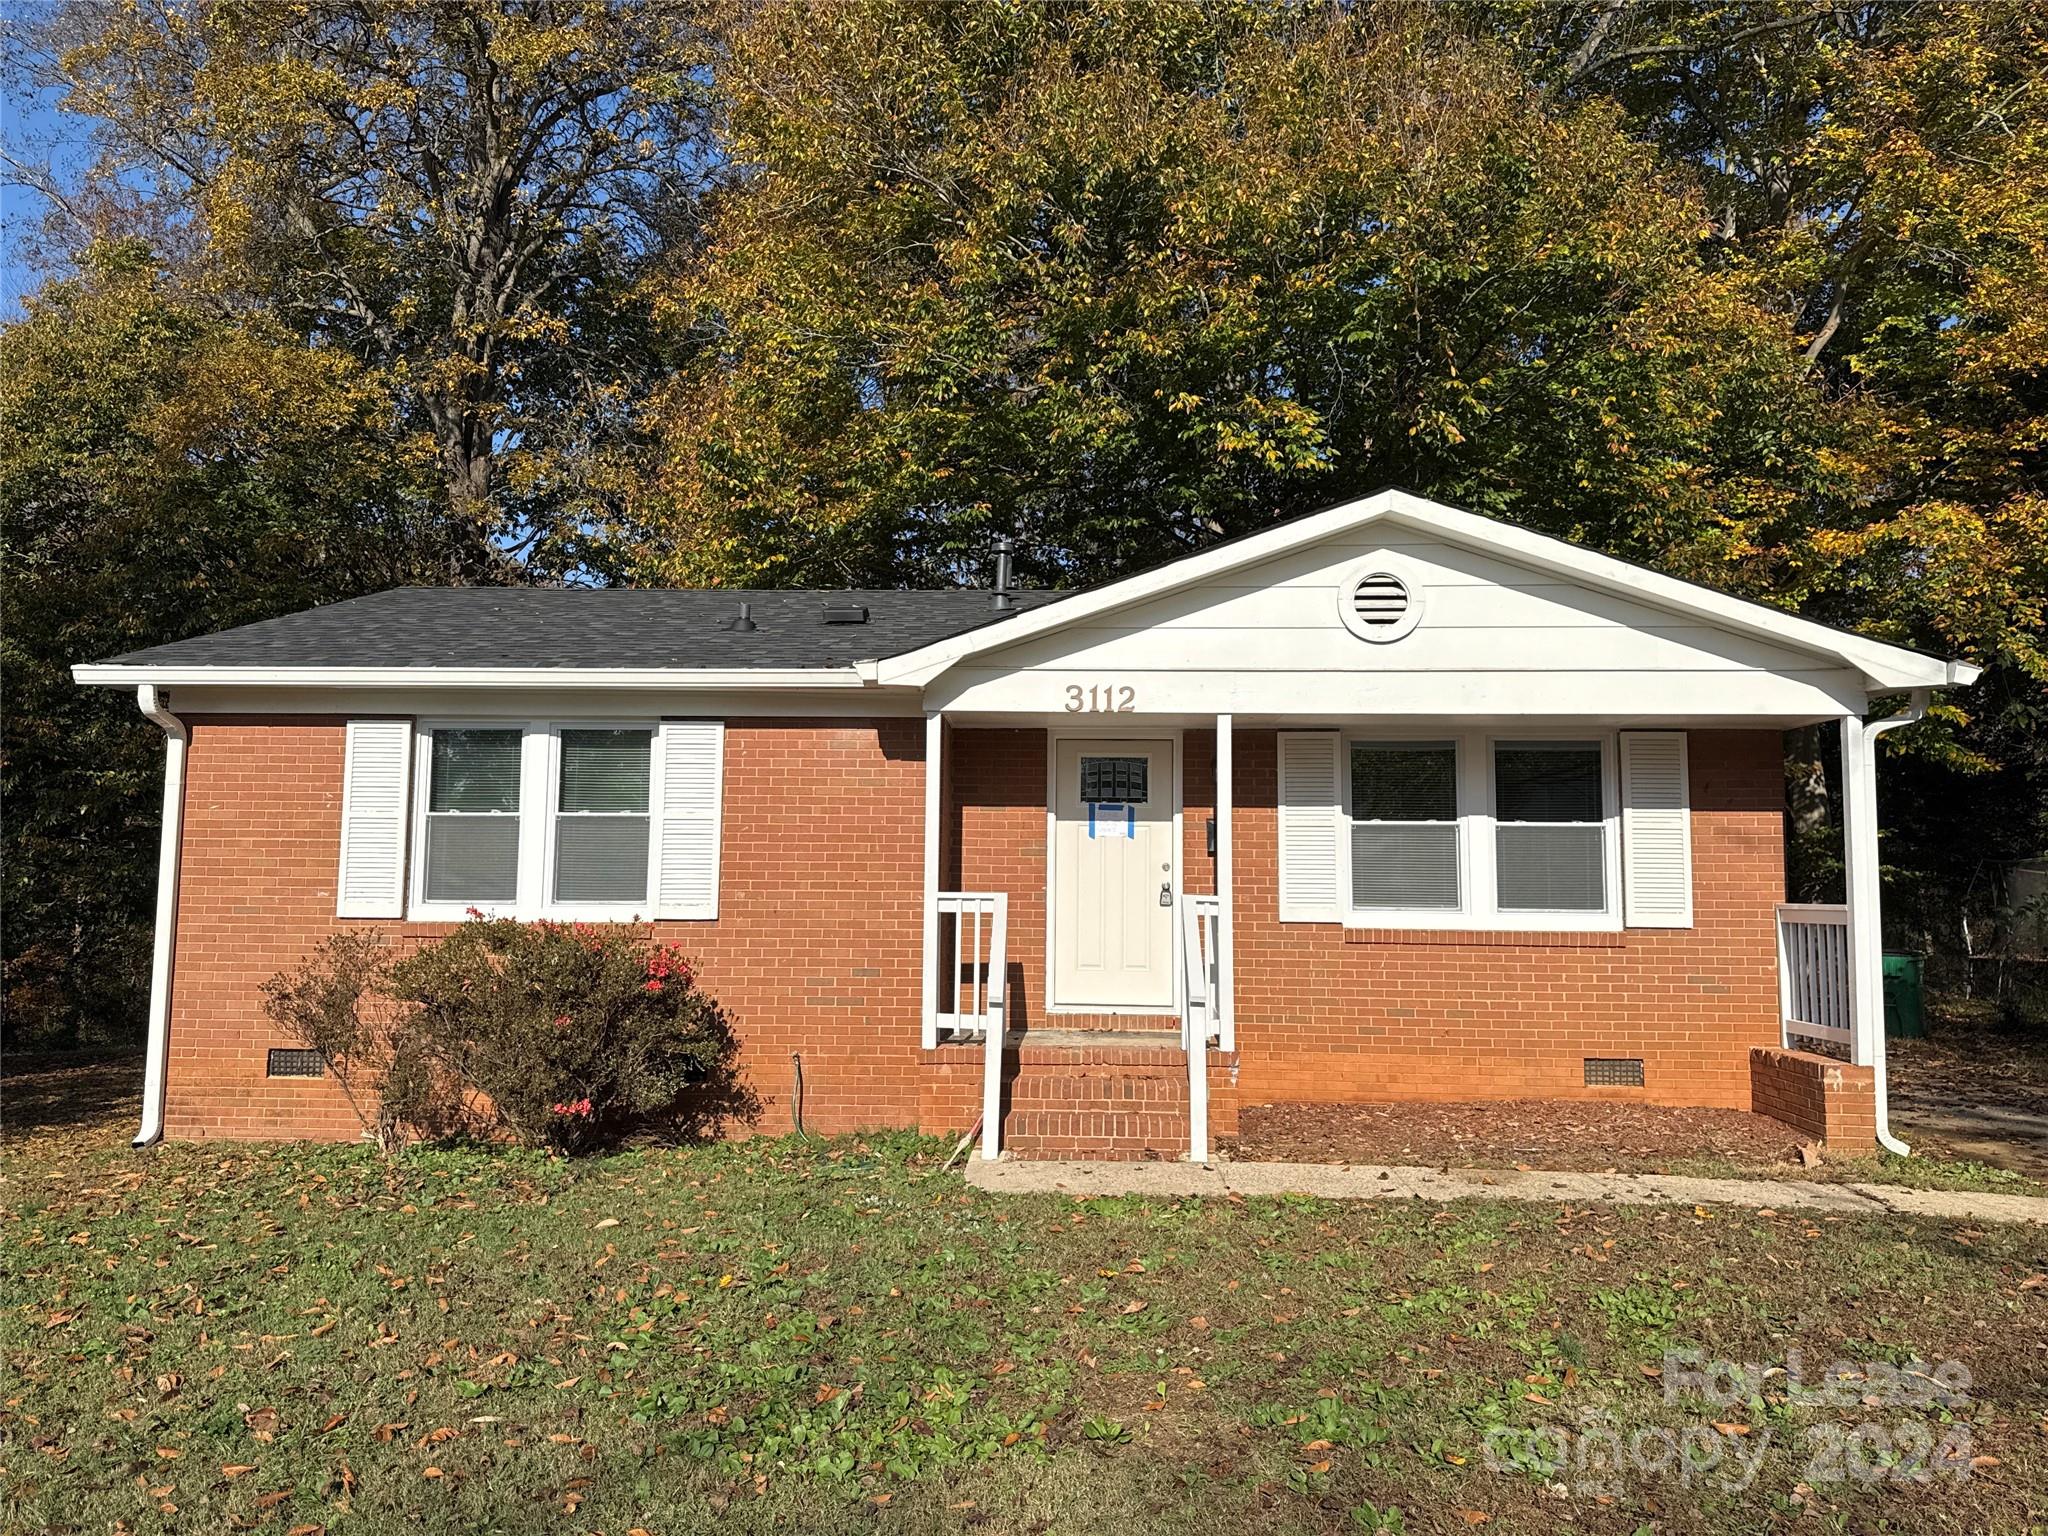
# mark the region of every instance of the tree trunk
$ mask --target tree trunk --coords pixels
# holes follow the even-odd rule
[[[1786,840],[1788,897],[1795,901],[1825,900],[1836,883],[1840,849],[1827,850],[1829,832],[1834,823],[1832,799],[1822,752],[1822,726],[1811,724],[1785,733]]]
[[[1831,817],[1831,797],[1821,753],[1820,725],[1810,725],[1787,732],[1785,772],[1788,814],[1794,835],[1816,834],[1830,824]]]

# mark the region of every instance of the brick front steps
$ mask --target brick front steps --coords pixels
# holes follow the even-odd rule
[[[1004,1059],[1002,1150],[1017,1159],[1172,1160],[1187,1157],[1190,1137],[1188,1060],[1175,1035],[1166,1032],[1037,1029],[1011,1037]],[[925,1055],[928,1067],[938,1067],[954,1093],[972,1086],[977,1107],[983,1046],[947,1045]],[[1224,1111],[1216,1092],[1235,1062],[1211,1052],[1212,1125]]]
[[[1187,1155],[1189,1133],[1189,1085],[1186,1053],[1171,1036],[1157,1042],[1141,1037],[1127,1041],[1092,1033],[1035,1031],[1023,1038],[1006,1063],[1004,1147],[1019,1159],[1085,1157],[1098,1160],[1143,1160]]]

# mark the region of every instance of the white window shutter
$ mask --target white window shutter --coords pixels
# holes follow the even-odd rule
[[[1340,879],[1340,809],[1338,767],[1339,737],[1333,732],[1281,732],[1278,736],[1278,809],[1279,871],[1278,914],[1281,921],[1332,922],[1341,920]]]
[[[724,724],[714,720],[663,720],[659,734],[660,804],[656,850],[657,897],[654,904],[657,917],[676,919],[712,919],[718,915]]]
[[[1683,731],[1623,731],[1619,735],[1623,880],[1626,926],[1641,928],[1685,928],[1693,924],[1687,738]]]
[[[336,912],[340,917],[393,918],[403,917],[408,815],[408,794],[412,753],[412,726],[409,720],[352,720],[347,723]]]

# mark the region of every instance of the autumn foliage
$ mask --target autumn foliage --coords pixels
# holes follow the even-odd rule
[[[1985,680],[1887,741],[1890,941],[1961,949],[2001,866],[2048,844],[2048,17],[2034,0],[1450,0],[1334,5],[1315,0],[963,0],[312,1],[297,6],[61,0],[0,35],[0,63],[91,143],[66,171],[9,160],[45,197],[50,278],[0,340],[0,501],[15,575],[1,632],[15,689],[6,759],[7,1030],[59,1044],[133,1023],[145,974],[156,744],[118,701],[70,702],[68,664],[406,581],[592,580],[648,584],[949,585],[981,575],[993,534],[1014,535],[1026,581],[1088,585],[1392,484],[1826,622],[1987,666]],[[1806,737],[1790,753],[1795,830],[1836,849],[1823,745]],[[1801,896],[1827,897],[1830,871],[1799,857]]]

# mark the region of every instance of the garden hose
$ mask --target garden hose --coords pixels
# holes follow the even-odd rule
[[[808,1144],[810,1138],[803,1125],[803,1095],[804,1089],[802,1060],[800,1052],[791,1052],[793,1083],[791,1101],[792,1124],[795,1133]]]

